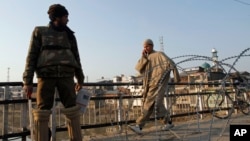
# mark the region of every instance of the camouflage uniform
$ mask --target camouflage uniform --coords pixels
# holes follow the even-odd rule
[[[163,123],[165,124],[170,120],[168,116],[167,115],[167,111],[164,105],[163,104],[164,94],[166,90],[168,82],[170,78],[170,71],[173,71],[175,83],[180,81],[179,73],[173,61],[167,56],[162,52],[155,51],[153,50],[148,56],[147,58],[143,56],[141,57],[135,67],[137,71],[144,75],[143,84],[144,89],[143,96],[143,102],[142,115],[136,120],[136,124],[141,128],[145,125],[145,123],[149,118],[153,112],[154,108],[155,102],[157,102],[156,109],[157,113],[157,117],[161,117],[165,116]],[[159,83],[166,72],[167,72],[166,76],[162,83],[160,90],[159,87]]]
[[[75,75],[79,84],[83,84],[84,79],[84,75],[83,73],[76,41],[75,37],[69,39],[66,31],[57,31],[53,29],[51,23],[47,26],[35,27],[33,32],[27,57],[25,70],[23,74],[23,80],[25,85],[32,85],[34,73],[35,71],[38,79],[37,94],[37,101],[38,109],[51,109],[53,105],[53,98],[56,86],[57,88],[62,102],[65,108],[75,106],[76,102],[75,101],[76,97],[74,87],[74,77]]]

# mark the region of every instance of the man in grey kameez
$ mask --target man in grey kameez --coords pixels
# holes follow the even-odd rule
[[[154,45],[152,40],[150,39],[146,39],[143,43],[143,48],[142,55],[135,67],[138,72],[144,77],[143,80],[143,86],[144,90],[143,95],[143,103],[142,112],[140,116],[136,121],[136,125],[129,125],[130,128],[134,131],[138,133],[141,133],[141,131],[146,122],[150,117],[153,112],[154,108],[156,107],[157,118],[158,117],[163,117],[164,127],[163,125],[162,130],[168,130],[168,129],[173,127],[173,125],[168,112],[163,103],[164,95],[165,94],[170,77],[170,73],[172,70],[174,77],[174,81],[179,83],[180,79],[179,74],[175,64],[167,55],[162,52],[153,50]]]

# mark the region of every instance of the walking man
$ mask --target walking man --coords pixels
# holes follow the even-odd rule
[[[37,99],[37,109],[33,109],[33,113],[35,128],[35,141],[49,141],[48,132],[48,126],[49,118],[53,104],[55,89],[57,87],[60,99],[64,107],[62,110],[66,117],[68,125],[68,130],[70,141],[82,141],[82,138],[80,124],[80,112],[79,114],[80,107],[76,105],[76,97],[75,90],[77,91],[82,88],[84,80],[84,76],[80,60],[76,39],[72,30],[67,26],[69,13],[65,7],[59,4],[54,4],[49,7],[48,13],[50,21],[48,26],[36,26],[33,32],[27,56],[25,69],[23,75],[24,90],[29,98],[33,88],[33,81],[34,73],[36,73],[38,81],[37,86],[36,101]],[[77,83],[74,82],[74,77],[76,77]]]
[[[179,74],[175,64],[169,57],[162,52],[156,51],[153,49],[154,45],[152,40],[151,39],[147,39],[143,42],[143,46],[142,55],[137,64],[135,68],[138,72],[144,76],[143,81],[143,86],[144,90],[143,95],[143,103],[142,112],[138,119],[136,121],[136,125],[129,125],[130,128],[135,132],[140,134],[146,122],[150,117],[153,112],[155,106],[156,106],[157,118],[160,117],[164,117],[164,125],[161,130],[168,130],[174,126],[172,123],[171,118],[170,120],[169,112],[165,107],[163,103],[164,96],[170,77],[170,72],[172,71],[174,75],[174,81],[179,83],[180,79]],[[158,84],[161,83],[160,85]]]

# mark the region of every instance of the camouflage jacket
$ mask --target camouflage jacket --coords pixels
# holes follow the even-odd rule
[[[26,61],[25,70],[23,74],[23,78],[24,84],[28,85],[33,83],[34,72],[36,72],[37,77],[53,77],[51,78],[58,77],[76,77],[78,83],[82,84],[84,80],[84,75],[82,69],[81,63],[76,40],[74,35],[73,39],[69,39],[66,31],[62,31],[60,32],[53,29],[51,25],[47,26],[43,26],[35,27],[34,31],[33,31]]]

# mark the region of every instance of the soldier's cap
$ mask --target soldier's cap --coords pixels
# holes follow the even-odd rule
[[[61,17],[69,14],[67,10],[63,5],[59,4],[54,4],[50,6],[48,12],[47,12],[49,15],[50,20],[53,21],[54,21],[56,17],[60,17],[59,18]]]
[[[143,43],[143,45],[154,45],[152,40],[150,39],[146,39]]]

